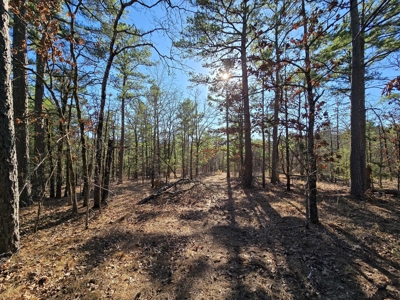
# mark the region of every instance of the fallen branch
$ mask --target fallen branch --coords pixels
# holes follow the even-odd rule
[[[201,184],[202,185],[206,186],[205,184],[200,181],[193,181],[190,179],[186,178],[182,178],[178,180],[167,185],[160,189],[155,193],[150,195],[143,199],[138,202],[139,205],[145,204],[149,202],[149,201],[158,197],[162,195],[167,194],[174,196],[187,192],[191,190],[195,187]],[[175,187],[179,184],[186,184],[189,183],[193,183],[194,185],[188,189],[175,191],[176,192],[168,191],[172,187],[176,186]]]
[[[152,194],[138,202],[139,205],[145,204],[151,200],[163,194],[169,189],[179,184],[189,183],[192,182],[190,179],[186,178],[182,178],[165,186],[157,191],[156,193]]]
[[[400,193],[398,190],[382,189],[371,189],[371,192],[376,193],[384,194],[399,195]]]

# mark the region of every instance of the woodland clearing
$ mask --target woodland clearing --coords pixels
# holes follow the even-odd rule
[[[0,262],[0,299],[256,299],[400,299],[400,202],[398,197],[372,194],[363,201],[350,198],[347,187],[326,183],[318,183],[318,204],[321,223],[305,229],[304,189],[302,182],[295,182],[292,192],[287,192],[284,184],[267,184],[266,188],[242,189],[236,180],[228,182],[223,173],[201,178],[203,184],[172,197],[170,193],[138,206],[139,201],[151,193],[150,184],[127,180],[122,184],[112,186],[113,194],[109,203],[102,211],[90,211],[90,228],[85,230],[85,208],[81,206],[79,215],[72,215],[66,199],[45,201],[38,232],[32,233],[38,206],[22,208],[20,214],[22,239],[20,252],[9,259]]]

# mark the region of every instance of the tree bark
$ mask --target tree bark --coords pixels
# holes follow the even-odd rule
[[[63,147],[64,139],[60,139],[57,146],[57,166],[56,187],[56,199],[60,199],[62,198],[62,194],[63,174],[63,166],[62,168],[63,162]],[[60,134],[61,135],[63,135],[63,126],[61,120],[58,126]]]
[[[84,121],[82,117],[82,110],[80,105],[80,101],[78,93],[79,84],[78,71],[78,64],[77,59],[75,53],[75,43],[72,41],[70,41],[70,52],[72,59],[74,63],[73,68],[73,78],[72,78],[74,86],[72,91],[74,99],[75,99],[77,115],[79,124],[80,134],[82,160],[83,182],[84,180],[83,191],[83,198],[84,196],[83,204],[88,206],[89,200],[89,195],[90,191],[89,182],[88,157],[87,152],[87,144],[85,130],[85,125]],[[70,31],[72,35],[75,31],[75,16],[78,11],[82,1],[79,1],[76,6],[73,12],[71,6],[67,4],[70,14]]]
[[[49,181],[49,197],[51,198],[55,198],[55,171],[54,158],[52,148],[52,138],[50,122],[48,118],[46,119],[47,139],[47,149],[49,157],[50,176]]]
[[[119,154],[118,179],[118,184],[122,184],[123,182],[123,173],[124,157],[124,153],[125,133],[125,95],[123,94],[121,101],[121,134],[120,138],[119,151],[118,156]],[[122,88],[125,92],[125,88],[127,79],[127,75],[125,73],[124,75],[123,80],[123,84]]]
[[[44,84],[43,80],[45,72],[46,64],[46,60],[40,52],[36,56],[36,65],[37,70],[35,87],[34,108],[34,114],[36,119],[34,125],[35,132],[34,139],[34,153],[35,163],[39,163],[42,161],[45,150],[45,142],[44,144],[45,136],[44,121],[43,112],[44,90]],[[37,168],[34,175],[33,192],[34,198],[39,201],[45,196],[45,174],[44,165],[42,162]]]
[[[247,62],[247,51],[246,47],[247,39],[247,14],[244,14],[243,19],[242,33],[241,40],[241,61],[242,91],[243,103],[244,125],[245,147],[244,169],[243,180],[243,187],[248,188],[252,187],[253,162],[252,151],[251,126],[250,111],[250,107],[248,91],[248,85]]]
[[[314,96],[311,74],[310,48],[307,39],[304,39],[304,43],[303,45],[305,52],[305,71],[306,87],[308,106],[308,117],[307,140],[307,171],[308,182],[307,186],[308,192],[308,196],[309,214],[310,222],[315,224],[319,222],[317,204],[317,177],[316,156],[314,150],[314,141],[315,109],[316,100]],[[306,35],[308,25],[305,7],[305,0],[302,0],[302,9],[304,34]]]
[[[28,79],[27,72],[25,68],[27,65],[27,49],[26,45],[27,37],[27,31],[24,19],[26,12],[25,6],[28,1],[25,0],[20,1],[19,14],[14,14],[13,39],[13,48],[14,52],[13,61],[13,98],[14,114],[16,141],[16,146],[18,165],[18,177],[20,192],[20,206],[29,206],[32,204],[31,185],[30,178],[26,177],[30,172],[29,137],[28,102]]]
[[[3,0],[0,5],[0,101],[0,163],[0,220],[0,255],[6,254],[8,255],[18,251],[20,247],[19,224],[19,200],[17,163],[14,126],[13,119],[13,107],[11,90],[10,69],[11,60],[10,53],[9,23],[8,0]]]
[[[72,115],[72,98],[71,100],[71,104],[69,107],[68,124],[63,127],[67,129],[63,130],[67,133],[66,135],[67,157],[68,172],[69,176],[67,176],[67,182],[69,197],[69,203],[72,204],[72,212],[74,213],[78,213],[78,206],[76,192],[76,178],[73,159],[72,157],[71,144],[69,135],[70,127],[70,122]]]
[[[276,62],[277,68],[276,66],[275,81],[275,87],[274,112],[272,136],[272,146],[271,179],[271,183],[275,184],[279,182],[278,162],[279,160],[278,141],[279,111],[282,95],[280,83],[280,51],[278,43],[278,26],[276,26],[275,31],[275,48]]]
[[[263,74],[262,83],[262,104],[261,123],[261,127],[262,147],[262,169],[261,167],[262,173],[262,187],[265,188],[266,186],[266,180],[265,176],[266,170],[265,171],[266,163],[266,150],[265,131],[265,122],[266,118],[265,113],[265,98],[264,83],[265,77],[264,79],[265,74]]]
[[[351,143],[350,166],[351,188],[351,195],[358,198],[362,197],[367,188],[366,175],[366,142],[365,105],[365,81],[364,50],[363,33],[361,30],[359,13],[357,0],[350,0],[350,8],[352,43],[352,64],[351,87]]]
[[[109,195],[109,191],[110,175],[111,167],[113,156],[114,144],[114,140],[109,138],[108,143],[108,147],[107,151],[105,167],[104,178],[104,187],[102,193],[102,203],[108,204],[107,203],[107,202]]]
[[[228,88],[227,83],[225,88],[226,90],[226,97],[225,101],[226,101],[225,105],[226,121],[226,130],[227,148],[226,155],[227,155],[226,159],[227,167],[226,166],[227,174],[226,176],[229,180],[230,176],[230,144],[229,125],[229,99]]]

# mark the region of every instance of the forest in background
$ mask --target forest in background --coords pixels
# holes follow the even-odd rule
[[[399,78],[395,74],[399,67],[399,2],[394,0],[368,1],[206,1],[156,1],[148,3],[133,0],[125,1],[38,1],[16,0],[2,5],[1,58],[2,121],[0,184],[1,235],[0,253],[8,255],[19,250],[19,209],[38,204],[38,215],[47,198],[61,199],[66,196],[72,213],[78,213],[80,200],[85,209],[87,228],[92,208],[100,211],[114,192],[110,185],[133,179],[131,184],[149,182],[154,189],[182,178],[193,180],[203,175],[224,172],[228,178],[239,178],[242,188],[252,188],[258,181],[264,189],[268,183],[277,184],[285,178],[286,189],[290,192],[293,179],[304,179],[306,224],[319,222],[317,200],[318,182],[349,183],[351,196],[362,199],[367,191],[382,191],[398,195],[400,182]],[[197,89],[183,90],[173,73],[186,68],[184,59],[197,59],[209,73],[188,72],[193,86],[207,86],[206,97]],[[161,49],[155,40],[162,36],[172,49]],[[151,21],[138,18],[140,14],[152,17]]]

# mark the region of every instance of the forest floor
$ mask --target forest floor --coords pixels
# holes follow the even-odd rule
[[[363,201],[350,198],[346,187],[325,183],[319,183],[318,202],[320,223],[305,230],[304,189],[301,182],[295,182],[292,192],[287,192],[284,184],[242,190],[234,179],[228,183],[224,173],[200,179],[205,185],[181,186],[192,190],[174,196],[169,194],[138,206],[139,201],[151,193],[150,184],[126,180],[124,184],[112,186],[113,193],[110,203],[101,211],[91,211],[89,229],[85,229],[84,207],[79,215],[71,215],[71,207],[66,205],[66,200],[45,200],[38,231],[33,233],[34,220],[37,214],[37,206],[21,209],[21,251],[10,259],[0,261],[0,299],[219,299],[400,299],[400,199],[386,195],[370,195]]]

